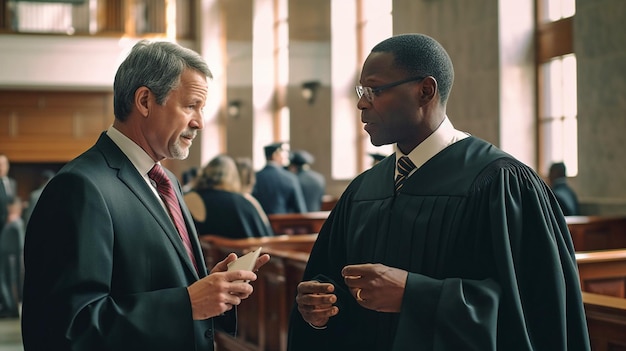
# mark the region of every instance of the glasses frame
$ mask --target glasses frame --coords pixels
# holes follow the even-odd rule
[[[377,87],[370,87],[359,85],[355,86],[356,93],[358,98],[361,99],[362,96],[365,96],[370,103],[374,101],[374,96],[385,90],[389,89],[396,86],[415,81],[420,81],[426,78],[428,76],[416,76],[418,77],[413,77],[401,80],[387,84]]]

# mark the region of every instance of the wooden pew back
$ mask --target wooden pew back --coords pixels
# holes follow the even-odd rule
[[[330,211],[318,211],[316,212],[281,214],[269,214],[268,216],[272,229],[276,235],[286,234],[293,235],[300,234],[319,233],[322,226],[330,214]]]
[[[576,258],[582,291],[615,297],[626,298],[626,249],[618,249],[616,250],[605,250],[581,252],[576,252]]]
[[[626,351],[626,299],[607,296],[585,292],[583,292],[583,299],[590,339],[592,351]]]
[[[566,220],[573,242],[576,251],[585,251],[626,248],[626,216],[567,216]]]

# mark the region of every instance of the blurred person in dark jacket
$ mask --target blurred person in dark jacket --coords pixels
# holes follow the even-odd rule
[[[297,176],[299,181],[306,204],[307,209],[309,212],[320,211],[323,197],[325,193],[325,189],[326,185],[325,178],[322,174],[312,169],[311,166],[315,161],[314,156],[305,150],[294,150],[290,156],[290,163],[288,169]]]
[[[574,191],[567,182],[566,171],[566,165],[562,162],[557,162],[550,165],[548,181],[551,188],[555,195],[563,213],[566,216],[575,216],[580,214],[578,197]]]
[[[214,158],[200,171],[193,189],[185,195],[185,200],[189,206],[198,234],[214,234],[234,239],[252,237],[272,236],[273,232],[269,224],[265,222],[254,205],[241,192],[241,183],[238,169],[234,159],[227,155],[219,155]]]
[[[289,158],[289,144],[282,142],[276,142],[265,146],[264,149],[266,160],[266,166],[256,173],[256,182],[252,194],[259,202],[267,214],[296,213],[308,212],[300,184],[296,176],[284,168],[288,166]]]

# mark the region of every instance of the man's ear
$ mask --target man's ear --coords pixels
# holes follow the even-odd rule
[[[150,102],[150,96],[151,92],[150,89],[144,86],[140,86],[135,92],[134,99],[134,104],[140,114],[145,117],[149,116]]]
[[[420,99],[423,104],[427,104],[434,99],[437,93],[437,82],[435,78],[431,76],[428,76],[422,81],[420,93],[421,94]]]

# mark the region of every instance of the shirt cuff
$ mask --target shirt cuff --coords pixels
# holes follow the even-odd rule
[[[321,326],[316,326],[308,322],[307,322],[311,327],[317,330],[322,330],[327,328],[327,325]]]

